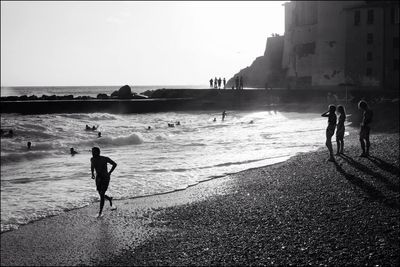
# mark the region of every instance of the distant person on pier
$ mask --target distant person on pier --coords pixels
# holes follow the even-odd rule
[[[221,87],[222,80],[220,77],[218,80],[218,89],[222,88]]]
[[[362,100],[358,103],[358,108],[362,110],[363,110],[363,112],[362,121],[360,125],[360,129],[359,138],[362,150],[362,155],[361,153],[360,157],[367,157],[369,156],[370,144],[370,139],[369,141],[370,133],[370,129],[369,125],[372,121],[373,113],[371,109],[369,107],[366,101]]]
[[[226,89],[226,80],[227,79],[223,78],[223,88]]]
[[[210,87],[213,88],[213,79],[211,78],[209,82],[210,83]]]
[[[109,200],[112,211],[117,208],[112,205],[112,197],[110,197],[105,194],[108,188],[110,180],[111,173],[113,172],[117,165],[115,162],[108,157],[100,156],[100,149],[97,147],[93,147],[92,150],[91,167],[92,179],[95,179],[96,183],[96,187],[98,192],[100,196],[100,208],[99,213],[97,217],[102,217],[102,213],[104,205],[105,199]],[[112,168],[108,172],[107,168],[107,164],[111,164]],[[94,170],[96,170],[96,177],[94,174]]]
[[[326,130],[326,145],[329,151],[329,156],[330,154],[328,161],[334,162],[335,160],[334,158],[332,144],[331,139],[334,134],[336,126],[336,123],[337,117],[335,113],[336,109],[337,108],[333,105],[329,105],[329,110],[320,115],[323,117],[328,117],[328,126]]]
[[[243,89],[243,85],[244,83],[243,78],[241,75],[239,81],[239,86],[242,91]]]
[[[27,143],[27,149],[30,150],[31,148],[31,143],[29,140]]]
[[[339,115],[336,132],[337,152],[337,154],[335,155],[343,154],[344,146],[344,140],[345,126],[344,124],[346,119],[346,115],[344,107],[341,105],[340,104],[337,108],[337,113],[338,111]]]
[[[226,112],[225,109],[222,113],[222,120],[223,122],[226,116]]]
[[[214,82],[214,89],[217,89],[218,84],[218,80],[217,77],[215,77]]]
[[[235,81],[235,86],[236,90],[240,89],[239,86],[239,76],[236,76]]]

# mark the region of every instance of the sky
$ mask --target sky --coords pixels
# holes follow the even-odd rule
[[[284,1],[110,1],[1,1],[1,86],[46,86],[113,85],[206,85],[211,77],[223,77],[230,78],[241,69],[251,65],[255,58],[264,54],[267,39],[273,33],[284,34]]]

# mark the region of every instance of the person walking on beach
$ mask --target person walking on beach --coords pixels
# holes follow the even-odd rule
[[[339,114],[338,122],[336,132],[337,152],[337,154],[335,155],[343,154],[344,146],[344,136],[345,128],[344,124],[346,119],[346,113],[344,107],[341,105],[340,104],[337,108],[337,110]]]
[[[326,130],[326,145],[329,151],[330,158],[327,160],[333,162],[334,160],[332,144],[331,139],[334,134],[336,123],[337,117],[335,113],[336,109],[337,108],[333,105],[329,105],[329,110],[320,115],[323,117],[328,117],[328,126]]]
[[[117,165],[115,162],[108,157],[100,156],[100,148],[94,146],[92,149],[91,167],[92,179],[95,179],[96,183],[96,187],[98,192],[100,196],[100,208],[99,213],[97,217],[102,217],[102,213],[104,204],[106,198],[110,203],[111,209],[115,211],[116,207],[112,205],[112,197],[110,197],[105,194],[108,188],[110,180],[111,173],[113,172]],[[112,167],[108,173],[107,166],[108,163],[112,165]],[[96,170],[96,177],[94,174],[94,170]]]
[[[211,78],[209,82],[210,84],[210,88],[213,88],[213,79]]]
[[[358,108],[362,110],[363,110],[363,112],[362,121],[360,125],[360,129],[359,138],[362,150],[362,155],[361,153],[360,157],[367,157],[369,156],[370,144],[369,135],[370,137],[370,129],[369,125],[372,121],[373,113],[371,109],[368,106],[367,102],[363,100],[361,100],[358,104]]]
[[[225,90],[226,86],[226,80],[227,79],[223,78],[223,87]]]

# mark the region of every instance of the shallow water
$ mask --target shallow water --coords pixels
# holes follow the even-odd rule
[[[81,207],[99,199],[90,172],[91,147],[100,146],[103,155],[108,156],[119,164],[112,176],[108,193],[117,199],[148,195],[185,188],[201,181],[251,168],[258,167],[283,161],[296,153],[313,150],[324,145],[326,120],[317,114],[286,113],[269,111],[259,112],[241,112],[227,111],[228,115],[222,122],[220,112],[175,112],[120,115],[103,113],[81,114],[58,114],[34,115],[2,114],[1,123],[3,129],[13,129],[15,137],[1,139],[1,231],[15,229],[19,225],[71,209]],[[86,125],[100,125],[97,131],[84,131]],[[69,153],[70,146],[80,153],[72,157]],[[166,125],[180,120],[181,125],[171,128]],[[32,148],[28,152],[26,145],[28,141],[32,141]],[[102,133],[102,137],[98,138],[98,131]],[[214,116],[218,121],[213,122]],[[146,130],[149,125],[152,129]]]

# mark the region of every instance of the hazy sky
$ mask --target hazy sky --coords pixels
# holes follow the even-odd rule
[[[284,12],[283,1],[220,1],[183,1],[179,2],[127,1],[116,2],[46,1],[41,2],[33,1],[21,2],[1,1],[1,86],[82,85],[194,85],[207,84],[209,79],[214,76],[230,78],[241,69],[250,65],[257,56],[263,55],[267,38],[273,33],[284,34]]]

